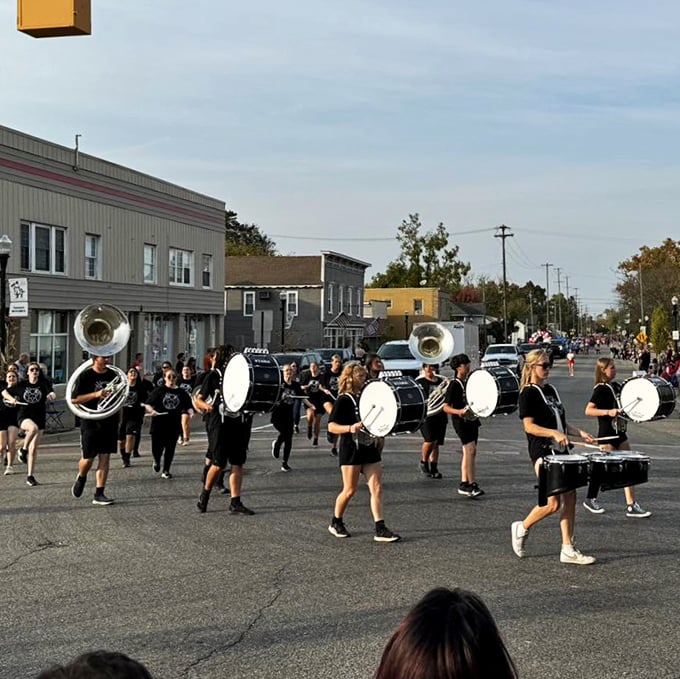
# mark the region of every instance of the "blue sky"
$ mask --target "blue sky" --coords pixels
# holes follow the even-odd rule
[[[0,123],[69,147],[80,133],[81,150],[225,200],[242,221],[258,223],[284,254],[314,254],[323,249],[336,250],[372,263],[369,278],[398,256],[397,225],[415,211],[428,229],[443,221],[475,276],[501,277],[500,242],[493,229],[503,222],[513,229],[507,252],[508,279],[521,284],[531,279],[545,286],[545,262],[559,268],[592,314],[615,304],[616,266],[644,245],[658,245],[667,237],[679,239],[680,70],[680,5],[673,2],[636,3],[628,0],[512,1],[395,0],[326,2],[148,0],[135,3],[92,0],[93,36],[36,40],[16,31],[16,3],[0,5]],[[550,290],[558,289],[551,269]]]

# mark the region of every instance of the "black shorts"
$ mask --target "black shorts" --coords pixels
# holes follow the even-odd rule
[[[127,436],[135,436],[139,434],[142,428],[143,420],[123,420],[120,425],[118,431],[118,440],[121,441]]]
[[[456,424],[454,427],[459,438],[462,444],[465,445],[472,443],[477,443],[479,436],[479,424],[476,420],[472,422],[464,422]]]
[[[115,435],[115,429],[112,431],[108,429],[87,429],[81,431],[81,445],[82,457],[85,459],[93,459],[102,454],[115,454],[116,450],[117,442]]]
[[[381,450],[376,446],[346,446],[340,445],[338,460],[340,466],[360,466],[366,464],[372,464],[381,462]]]
[[[439,446],[444,444],[447,425],[447,421],[446,414],[442,412],[427,418],[426,419],[421,427],[421,433],[425,442],[430,443],[437,443]]]
[[[239,466],[245,465],[247,457],[247,449],[249,434],[249,425],[242,421],[241,417],[235,418],[226,417],[223,424],[219,418],[213,418],[207,423],[208,443],[207,456],[213,464],[223,469],[229,464]]]

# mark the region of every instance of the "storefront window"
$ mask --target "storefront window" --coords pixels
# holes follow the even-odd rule
[[[68,352],[68,312],[32,310],[31,317],[30,355],[32,360],[45,364],[48,370],[48,377],[56,383],[64,383],[67,378],[66,371]]]

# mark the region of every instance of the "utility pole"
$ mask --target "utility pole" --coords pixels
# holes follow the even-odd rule
[[[579,318],[578,295],[578,288],[576,287],[574,288],[575,292],[575,327],[577,335],[580,337],[581,335],[579,331],[579,322],[580,318]]]
[[[546,268],[546,331],[548,330],[549,322],[549,267],[554,265],[550,263],[546,263],[541,265]]]
[[[557,276],[558,294],[558,312],[557,316],[558,320],[558,326],[560,331],[563,331],[562,324],[561,294],[561,281],[560,277],[561,271],[561,267],[556,267]]]
[[[494,237],[502,239],[502,257],[503,279],[503,310],[504,342],[508,342],[507,321],[507,291],[506,266],[505,239],[514,235],[514,234],[505,232],[511,229],[505,225],[501,225],[496,228],[502,232],[500,234],[496,233]]]

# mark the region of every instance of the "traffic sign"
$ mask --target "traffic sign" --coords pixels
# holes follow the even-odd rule
[[[648,341],[648,337],[646,333],[644,331],[640,331],[636,337],[636,338],[639,342],[644,344]]]

